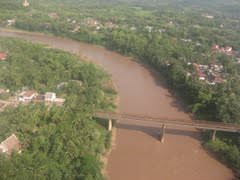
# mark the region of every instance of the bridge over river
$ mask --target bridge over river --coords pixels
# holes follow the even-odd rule
[[[216,134],[217,131],[234,132],[240,133],[240,125],[227,123],[209,121],[199,120],[193,120],[177,119],[173,119],[165,117],[154,117],[139,115],[128,114],[122,113],[114,113],[102,112],[98,112],[94,115],[98,118],[108,119],[108,129],[112,131],[112,120],[114,120],[122,122],[134,122],[148,124],[154,124],[155,126],[160,125],[162,126],[161,134],[160,138],[161,142],[165,142],[164,141],[165,130],[166,126],[171,126],[190,127],[206,130],[213,130],[212,136],[212,140],[215,140]]]
[[[8,30],[0,29],[0,36],[20,38],[36,43],[41,43],[50,47],[64,50],[79,55],[88,61],[92,62],[102,67],[112,75],[112,79],[116,86],[119,97],[117,112],[121,112],[121,114],[101,114],[101,117],[112,119],[108,125],[112,125],[112,120],[117,120],[117,130],[113,134],[113,144],[111,152],[108,157],[108,162],[106,168],[107,176],[109,180],[201,180],[234,180],[234,175],[231,170],[213,157],[201,146],[201,138],[199,133],[195,128],[191,128],[196,126],[206,128],[213,127],[217,131],[226,129],[235,131],[235,125],[214,126],[202,123],[200,125],[195,121],[191,122],[191,117],[186,113],[182,107],[180,102],[170,92],[165,84],[164,80],[153,71],[127,57],[118,54],[107,50],[102,47],[74,41],[69,39],[51,36],[37,33],[21,32],[14,30]],[[167,140],[164,144],[158,142],[159,133],[166,128]],[[137,118],[134,114],[138,114]],[[167,116],[168,118],[162,117]]]

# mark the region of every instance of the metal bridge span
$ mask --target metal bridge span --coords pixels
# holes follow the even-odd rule
[[[227,123],[216,122],[200,120],[192,120],[176,119],[172,119],[164,117],[154,117],[138,115],[119,113],[118,113],[96,112],[95,117],[99,118],[108,119],[108,129],[112,131],[112,120],[115,120],[121,122],[125,122],[140,123],[149,124],[162,125],[162,131],[160,139],[162,143],[164,141],[164,137],[165,131],[166,126],[172,126],[187,127],[191,127],[199,129],[208,130],[213,130],[212,139],[213,140],[215,140],[216,132],[218,131],[233,132],[240,133],[240,125]]]

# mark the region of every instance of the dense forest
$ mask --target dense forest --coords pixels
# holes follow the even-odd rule
[[[79,58],[68,53],[62,51],[50,49],[41,45],[35,45],[31,43],[14,39],[0,38],[0,45],[1,51],[7,52],[7,59],[0,63],[0,84],[2,88],[9,88],[11,96],[23,88],[24,86],[42,93],[49,91],[56,92],[58,96],[63,97],[67,100],[62,107],[54,106],[50,108],[43,104],[39,103],[31,103],[27,105],[19,105],[17,108],[11,107],[0,113],[0,140],[1,142],[13,133],[17,135],[21,143],[21,154],[13,153],[11,158],[4,155],[0,155],[0,179],[58,179],[104,179],[102,172],[102,163],[99,158],[110,145],[111,134],[107,131],[105,127],[93,118],[93,113],[97,110],[113,110],[115,93],[113,89],[105,84],[109,83],[110,77],[103,70],[99,69],[94,65],[83,61],[79,61]]]
[[[222,0],[206,1],[194,0],[173,0],[169,1],[165,0],[156,1],[136,0],[127,1],[123,0],[114,1],[108,0],[94,0],[88,1],[74,0],[68,1],[56,0],[48,1],[44,0],[34,1],[30,1],[30,7],[26,8],[22,7],[22,1],[9,0],[8,2],[0,2],[0,25],[3,27],[24,29],[30,31],[39,31],[54,34],[60,36],[65,36],[76,40],[99,44],[124,54],[132,56],[144,63],[153,67],[159,74],[165,76],[168,84],[185,103],[189,111],[195,114],[196,119],[203,119],[213,121],[219,121],[227,123],[239,123],[240,115],[240,77],[239,79],[240,61],[240,5],[239,1],[235,0],[226,1]],[[206,147],[217,153],[221,158],[232,166],[235,170],[240,171],[240,146],[237,134],[218,134],[218,141],[212,142],[206,142]],[[214,85],[210,85],[200,80],[196,75],[194,66],[190,65],[195,63],[208,66],[212,64],[223,67],[221,73],[225,81]],[[234,54],[228,55],[221,53],[213,52],[212,47],[215,43],[222,47],[232,46]],[[39,84],[34,87],[44,91],[44,86]],[[17,88],[18,84],[16,81],[12,87]]]

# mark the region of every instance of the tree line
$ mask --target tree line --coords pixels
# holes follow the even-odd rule
[[[50,49],[40,45],[36,45],[28,42],[12,39],[0,38],[0,43],[1,47],[8,55],[6,61],[0,63],[0,85],[10,89],[12,95],[24,86],[40,92],[52,91],[65,98],[66,102],[62,107],[54,106],[50,108],[43,104],[39,104],[19,105],[17,108],[11,107],[0,113],[0,141],[2,141],[15,132],[21,143],[21,154],[14,153],[9,157],[4,154],[0,155],[0,179],[70,179],[105,179],[102,173],[102,166],[101,157],[104,152],[110,145],[111,135],[106,128],[93,118],[93,113],[97,110],[113,110],[115,106],[113,104],[115,93],[111,88],[103,85],[109,81],[109,75],[94,65],[86,62],[80,61],[78,57],[62,51]]]

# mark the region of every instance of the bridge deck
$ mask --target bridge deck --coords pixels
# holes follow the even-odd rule
[[[162,124],[174,126],[188,127],[192,127],[200,129],[213,130],[231,132],[240,132],[240,125],[234,124],[207,121],[199,120],[193,120],[175,119],[171,119],[163,117],[157,117],[143,116],[128,114],[108,113],[99,112],[95,114],[96,117],[101,118],[116,120],[122,122],[130,122],[128,121],[135,122],[152,123],[156,123],[162,125]]]

